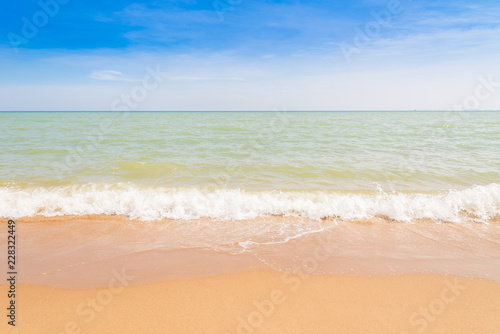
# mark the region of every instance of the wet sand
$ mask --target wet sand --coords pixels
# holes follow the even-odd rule
[[[68,216],[52,218],[34,217],[16,219],[18,272],[17,291],[17,327],[8,326],[6,316],[0,327],[8,333],[337,333],[500,333],[500,268],[500,229],[497,221],[490,224],[452,224],[421,221],[413,224],[376,220],[353,222],[298,220],[294,218],[272,217],[246,222],[226,222],[209,220],[142,222],[118,216]],[[6,249],[6,220],[1,220],[1,248]],[[1,292],[1,305],[8,305],[7,294]],[[6,269],[6,258],[2,255],[0,266]],[[0,285],[0,291],[8,291],[8,285]]]

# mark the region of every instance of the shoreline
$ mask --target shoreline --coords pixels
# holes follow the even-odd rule
[[[112,270],[119,271],[125,268],[137,273],[133,285],[147,284],[169,280],[199,278],[257,270],[272,270],[295,274],[359,276],[363,277],[394,276],[409,274],[433,274],[500,281],[500,269],[497,265],[500,261],[500,226],[494,223],[487,225],[440,224],[424,221],[412,224],[375,219],[353,222],[317,221],[286,217],[266,217],[250,221],[217,221],[206,219],[187,221],[168,220],[153,222],[143,222],[120,216],[87,216],[33,217],[16,219],[19,258],[18,269],[21,274],[19,283],[41,285],[53,287],[82,289],[103,287],[110,278]],[[6,248],[6,227],[0,230],[1,246]],[[6,267],[6,258],[2,257],[0,265]]]

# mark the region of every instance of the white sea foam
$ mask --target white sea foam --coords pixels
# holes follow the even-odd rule
[[[146,187],[122,183],[120,184],[93,184],[45,187],[20,187],[16,186],[0,187],[0,216],[13,218],[38,215],[47,216],[101,214],[111,215],[116,214],[149,221],[166,218],[175,219],[193,219],[205,217],[214,219],[233,220],[251,219],[262,216],[276,215],[305,217],[318,220],[329,217],[351,220],[378,217],[404,221],[427,218],[444,221],[458,222],[466,220],[484,221],[500,216],[500,184],[495,183],[484,186],[476,186],[463,190],[453,190],[436,193],[414,193],[380,192],[371,194],[307,191],[282,192],[278,191],[249,191],[234,189],[207,190],[191,188]]]

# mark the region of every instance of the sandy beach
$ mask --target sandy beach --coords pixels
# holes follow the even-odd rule
[[[380,219],[354,222],[323,221],[314,223],[324,229],[277,239],[273,228],[249,241],[247,232],[224,227],[235,223],[201,220],[189,222],[192,235],[183,234],[186,221],[166,220],[146,223],[118,216],[90,216],[32,217],[16,219],[18,246],[17,316],[15,328],[2,323],[7,332],[20,333],[303,333],[426,333],[493,333],[500,328],[500,272],[497,267],[499,250],[499,228],[496,222],[481,227],[421,221],[417,224],[391,222]],[[266,217],[256,221],[238,222],[238,226],[270,225],[280,229],[288,225],[292,234],[299,223],[314,224],[291,217]],[[1,301],[5,306],[9,302],[4,292]],[[3,284],[0,289],[7,292],[10,286]]]
[[[27,285],[19,286],[18,324],[15,329],[2,326],[5,333],[240,333],[463,333],[496,333],[500,325],[498,314],[500,307],[500,283],[482,280],[469,280],[448,276],[426,275],[382,276],[374,277],[354,277],[327,275],[311,276],[289,275],[274,271],[261,270],[194,279],[166,281],[158,283],[132,286],[128,276],[119,274],[107,288],[78,290],[58,289],[47,287]],[[0,301],[5,305],[4,295]]]

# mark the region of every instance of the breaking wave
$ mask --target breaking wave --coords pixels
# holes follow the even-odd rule
[[[303,217],[318,220],[329,218],[349,220],[367,219],[379,217],[401,221],[410,221],[416,219],[428,219],[453,222],[470,221],[486,221],[500,216],[500,184],[494,183],[484,186],[475,186],[462,190],[452,190],[430,193],[406,193],[398,192],[352,193],[329,191],[254,191],[235,189],[212,189],[153,187],[140,186],[129,183],[105,184],[90,183],[77,185],[43,187],[12,185],[0,187],[0,216],[14,218],[39,215],[46,216],[103,214],[108,215],[122,215],[147,221],[166,219],[176,219],[185,220],[203,218],[226,220],[245,220],[274,215]]]

